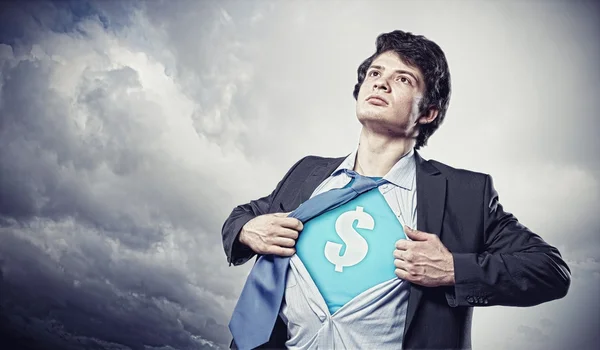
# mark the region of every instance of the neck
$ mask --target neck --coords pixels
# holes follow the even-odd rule
[[[370,131],[363,127],[360,134],[358,150],[355,161],[354,171],[364,176],[382,177],[405,155],[414,147],[416,141],[412,138],[391,137]]]

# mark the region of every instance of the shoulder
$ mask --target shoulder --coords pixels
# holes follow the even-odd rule
[[[453,183],[461,185],[481,187],[491,180],[491,176],[489,174],[477,171],[466,169],[458,168],[441,162],[436,160],[427,160],[430,164],[440,172],[443,176],[447,178],[449,183]]]
[[[293,167],[306,168],[311,168],[324,166],[329,168],[329,167],[333,166],[337,167],[347,156],[339,157],[326,157],[314,155],[307,155],[298,161]]]
[[[297,180],[299,178],[304,178],[310,174],[325,172],[332,172],[341,164],[345,157],[339,157],[337,158],[308,155],[295,162],[289,169],[284,177],[284,180],[292,178]]]
[[[344,160],[347,156],[337,157],[328,157],[313,155],[308,155],[301,159],[309,163],[325,164],[333,162],[340,161]]]
[[[489,202],[489,198],[497,194],[495,191],[492,178],[489,174],[483,172],[459,168],[454,167],[436,160],[428,160],[429,165],[439,171],[438,176],[443,176],[446,180],[448,198],[452,201],[457,200],[464,206],[472,199],[477,198],[481,198],[485,202]],[[480,201],[475,201],[474,204],[479,205]]]

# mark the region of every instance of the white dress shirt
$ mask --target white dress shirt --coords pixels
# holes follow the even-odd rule
[[[279,314],[287,325],[289,339],[286,343],[286,348],[303,350],[316,349],[399,349],[402,343],[406,312],[410,286],[409,282],[396,278],[381,283],[361,293],[332,314],[307,270],[297,255],[293,255],[290,261],[284,297]],[[417,223],[416,210],[417,205],[416,186],[416,166],[413,149],[399,160],[383,178],[390,182],[381,186],[379,190],[401,224],[416,228]],[[352,179],[344,172],[336,173],[340,169],[353,169],[358,149],[355,149],[340,165],[335,171],[316,188],[311,197],[329,190],[346,186]]]

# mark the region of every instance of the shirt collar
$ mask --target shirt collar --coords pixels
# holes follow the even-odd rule
[[[416,166],[414,154],[414,149],[411,149],[408,153],[398,160],[383,178],[397,186],[408,190],[412,190],[414,185],[414,179],[416,175]],[[355,148],[353,152],[347,156],[332,174],[332,177],[341,174],[343,169],[354,170],[355,161],[358,148]]]

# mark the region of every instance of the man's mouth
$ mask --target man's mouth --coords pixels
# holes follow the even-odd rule
[[[376,96],[371,96],[367,98],[367,102],[374,105],[383,106],[387,106],[388,104],[388,102],[384,99],[382,97]]]

